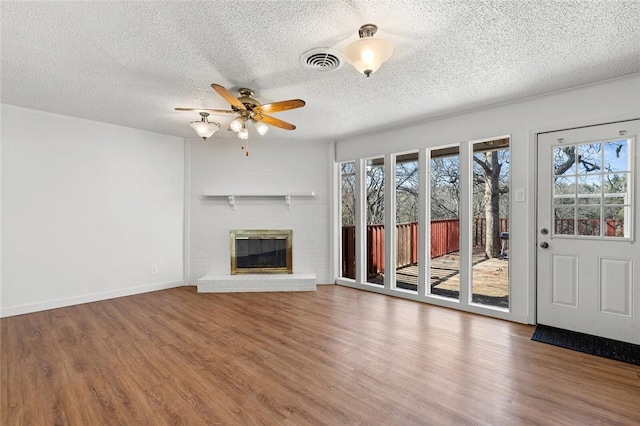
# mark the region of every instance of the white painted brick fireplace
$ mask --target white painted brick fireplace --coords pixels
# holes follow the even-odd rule
[[[205,276],[230,275],[230,253],[229,232],[233,229],[291,229],[293,233],[293,274],[308,278],[314,275],[318,283],[333,283],[330,262],[330,187],[334,148],[332,142],[304,141],[284,141],[261,139],[252,135],[250,157],[245,157],[238,139],[215,139],[204,141],[194,139],[190,141],[187,155],[190,201],[189,205],[188,246],[189,283],[195,284]],[[313,194],[313,196],[291,196],[289,205],[283,196],[268,196],[272,194]],[[233,207],[226,195],[245,195],[235,198]],[[222,196],[204,196],[204,194],[217,194]]]

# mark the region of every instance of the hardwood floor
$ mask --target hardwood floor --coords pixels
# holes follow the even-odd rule
[[[1,319],[1,425],[84,425],[137,424],[162,425],[239,424],[331,425],[354,424],[396,425],[413,424],[555,424],[640,424],[640,367],[583,354],[531,341],[532,327],[339,286],[318,286],[318,292],[272,293],[197,294],[191,286]]]

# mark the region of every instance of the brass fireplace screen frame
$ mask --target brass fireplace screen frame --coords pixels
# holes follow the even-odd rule
[[[230,230],[231,275],[242,274],[292,274],[292,230]],[[245,268],[237,267],[236,262],[236,239],[282,239],[286,240],[286,267],[252,268]]]

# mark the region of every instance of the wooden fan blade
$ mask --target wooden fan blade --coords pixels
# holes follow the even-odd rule
[[[227,101],[233,107],[239,110],[246,110],[245,105],[240,102],[230,91],[222,86],[215,84],[211,84],[211,87]]]
[[[287,130],[295,130],[296,126],[285,121],[266,115],[260,114],[256,114],[252,117],[257,121],[261,121],[266,124],[278,127]]]
[[[253,109],[255,112],[262,113],[273,113],[288,110],[304,107],[306,103],[300,99],[294,99],[266,104],[258,106]]]
[[[236,113],[236,111],[230,110],[211,109],[193,108],[175,108],[176,111],[188,111],[203,112],[207,112],[215,114],[223,114]]]

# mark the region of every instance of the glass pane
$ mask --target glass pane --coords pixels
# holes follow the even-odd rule
[[[418,153],[413,153],[396,157],[395,185],[396,189],[396,280],[395,287],[409,290],[417,291],[418,277],[418,196],[419,190]]]
[[[605,205],[618,204],[627,204],[626,201],[627,196],[621,196],[606,194],[604,199],[604,203]]]
[[[596,174],[594,175],[582,175],[578,176],[578,194],[596,194],[599,196],[601,192],[601,174]]]
[[[574,195],[576,191],[576,186],[575,184],[576,180],[575,176],[569,178],[563,177],[556,177],[554,181],[554,196],[569,195]]]
[[[605,171],[611,172],[614,171],[626,171],[630,170],[628,159],[628,151],[627,140],[620,140],[618,141],[606,142],[604,150]]]
[[[602,171],[602,143],[590,143],[588,144],[584,144],[578,145],[578,174],[598,173]]]
[[[578,207],[577,212],[578,235],[591,236],[600,236],[600,223],[601,207]]]
[[[342,239],[341,262],[341,276],[347,278],[355,279],[355,181],[355,162],[341,163],[341,197]]]
[[[577,200],[579,205],[580,204],[585,204],[600,205],[602,200],[600,194],[595,194],[591,195],[579,195]]]
[[[380,285],[383,285],[384,277],[384,207],[385,202],[384,191],[385,180],[384,169],[384,158],[370,159],[366,163],[366,207],[367,241],[366,253],[367,261],[367,282]]]
[[[554,234],[561,235],[575,235],[575,207],[555,207],[554,210]]]
[[[604,176],[604,194],[615,194],[619,196],[627,197],[628,191],[628,183],[630,179],[630,173],[619,173],[617,174],[608,174]]]
[[[459,256],[460,242],[460,223],[459,219],[460,203],[460,167],[459,146],[431,151],[430,168],[431,183],[430,188],[430,233],[431,237],[429,246],[430,254],[429,286],[427,293],[455,299],[459,299],[460,283],[460,260]]]
[[[571,146],[564,146],[560,147],[557,147],[553,149],[554,173],[556,175],[569,175],[576,174],[575,161],[575,147]]]
[[[605,226],[605,236],[610,237],[629,237],[625,233],[624,221],[625,215],[625,211],[630,208],[622,206],[618,207],[604,207],[603,212],[603,219]]]
[[[472,203],[474,218],[474,228],[483,230],[483,240],[474,242],[472,261],[472,302],[498,307],[509,308],[509,281],[508,277],[509,255],[509,200],[510,160],[509,139],[473,144],[473,196]]]
[[[571,195],[569,196],[562,196],[559,198],[554,199],[554,205],[575,205],[576,200],[575,196]]]

